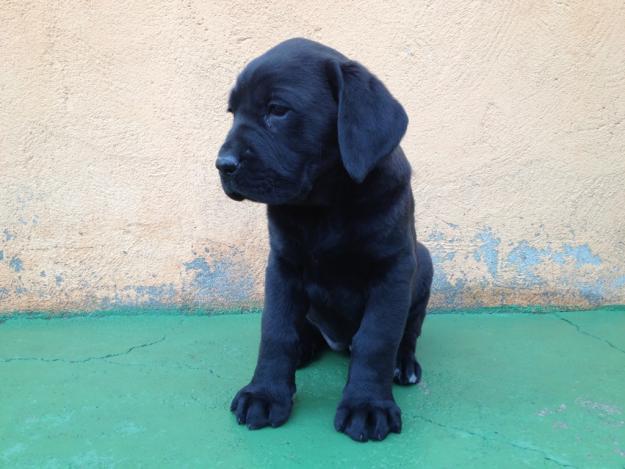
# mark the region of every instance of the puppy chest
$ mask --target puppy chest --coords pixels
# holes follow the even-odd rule
[[[304,270],[304,286],[311,304],[320,310],[339,311],[343,314],[350,316],[357,316],[364,307],[366,292],[367,276],[361,262],[348,255],[315,254],[311,253],[308,257],[306,266]]]

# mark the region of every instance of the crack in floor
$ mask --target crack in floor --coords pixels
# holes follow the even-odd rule
[[[60,358],[27,357],[20,357],[4,358],[0,359],[0,362],[6,363],[16,361],[31,361],[54,362],[58,362],[74,364],[79,363],[84,363],[95,360],[105,360],[129,354],[135,350],[148,347],[162,342],[166,339],[166,335],[154,341],[129,347],[126,351],[99,356],[86,358],[78,360],[71,360]]]
[[[562,467],[575,468],[577,467],[548,454],[545,450],[531,446],[522,445],[509,440],[488,437],[488,436],[477,432],[441,423],[420,415],[416,415],[415,417],[426,422],[437,426],[446,430],[451,430],[480,438],[485,441],[503,443],[521,450],[533,452],[542,456],[546,460],[554,463]]]
[[[215,375],[216,377],[221,378],[222,376],[218,375],[211,370],[210,370],[208,365],[202,366],[197,366],[189,365],[185,363],[174,362],[170,363],[133,363],[112,361],[106,358],[105,362],[109,364],[117,366],[130,367],[134,367],[156,369],[169,368],[167,367],[178,369],[186,369],[195,371],[199,371],[208,372]]]
[[[625,354],[625,350],[617,346],[608,340],[599,336],[593,334],[583,329],[579,325],[568,319],[554,312],[553,315],[560,320],[573,327],[580,333],[602,342],[609,346],[611,348]]]

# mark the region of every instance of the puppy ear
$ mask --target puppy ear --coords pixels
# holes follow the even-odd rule
[[[352,61],[346,61],[342,63],[333,62],[331,82],[334,87],[338,105],[337,129],[339,147],[343,164],[351,178],[360,184],[382,158],[391,153],[399,144],[407,128],[408,118],[402,106],[393,97],[380,80],[359,63]]]

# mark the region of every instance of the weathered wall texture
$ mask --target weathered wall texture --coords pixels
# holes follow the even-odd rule
[[[222,194],[213,162],[230,121],[225,112],[227,93],[238,71],[248,60],[283,39],[299,35],[322,41],[361,61],[381,77],[406,108],[411,120],[403,145],[413,164],[418,234],[434,252],[437,271],[433,304],[440,307],[510,303],[579,305],[625,302],[625,4],[620,1],[556,1],[334,2],[194,1],[178,2],[3,1],[0,5],[0,311],[170,304],[234,306],[258,305],[262,297],[262,276],[267,248],[263,206],[230,201]]]

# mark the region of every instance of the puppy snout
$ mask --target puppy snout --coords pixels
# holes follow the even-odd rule
[[[239,161],[237,157],[231,154],[227,154],[218,157],[216,161],[216,167],[221,173],[226,174],[232,174],[238,169],[239,165]]]

